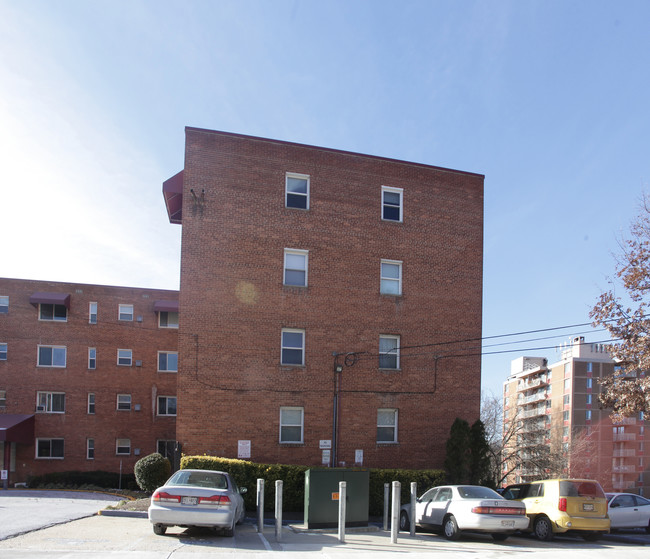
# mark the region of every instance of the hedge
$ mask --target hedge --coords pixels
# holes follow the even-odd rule
[[[304,511],[304,486],[305,472],[314,466],[256,464],[248,461],[207,456],[182,456],[181,469],[201,469],[223,471],[230,473],[239,486],[248,488],[244,498],[247,510],[254,510],[256,506],[257,478],[265,479],[264,503],[266,511],[273,511],[275,501],[275,480],[283,480],[283,507],[285,511],[300,512]],[[401,485],[401,503],[410,502],[410,482],[418,483],[418,494],[422,494],[426,489],[445,483],[445,473],[441,470],[431,470],[369,469],[369,515],[376,517],[383,516],[384,484],[399,481]]]

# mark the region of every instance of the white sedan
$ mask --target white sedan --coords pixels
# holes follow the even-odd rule
[[[635,494],[625,493],[607,493],[608,505],[608,514],[611,521],[611,529],[643,528],[650,534],[650,500]]]
[[[148,511],[148,519],[153,525],[153,532],[158,535],[164,535],[168,526],[179,526],[183,527],[198,526],[209,527],[220,530],[225,536],[233,536],[236,524],[242,521],[245,515],[245,508],[242,494],[246,491],[245,487],[240,489],[228,473],[208,470],[195,470],[190,469],[178,471],[162,486],[153,493]]]
[[[524,503],[508,500],[489,488],[471,485],[452,485],[436,487],[428,490],[415,502],[415,525],[420,527],[440,530],[448,540],[457,540],[463,531],[490,533],[495,540],[504,541],[513,532],[526,529],[529,523]],[[410,527],[411,504],[401,506],[400,517],[400,529],[407,531]]]

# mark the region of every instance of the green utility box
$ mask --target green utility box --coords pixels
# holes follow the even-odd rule
[[[369,472],[365,469],[334,469],[310,469],[305,472],[305,496],[304,519],[307,528],[330,528],[338,526],[339,508],[339,482],[346,481],[346,526],[367,526],[369,515]]]

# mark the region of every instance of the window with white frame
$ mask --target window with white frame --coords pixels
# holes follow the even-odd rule
[[[96,369],[96,348],[89,347],[88,350],[88,369],[92,370]]]
[[[174,396],[158,396],[158,416],[176,416],[177,406],[177,398]]]
[[[126,411],[131,410],[131,394],[117,394],[117,410]]]
[[[285,206],[288,208],[309,209],[309,201],[310,179],[309,175],[290,173],[286,173],[285,186]]]
[[[130,455],[131,451],[131,443],[130,439],[116,439],[116,455]]]
[[[0,390],[0,408],[5,408],[6,406],[6,391],[4,390]]]
[[[97,308],[98,310],[97,302],[90,302],[89,305],[89,323],[92,324],[96,324],[97,322]]]
[[[176,311],[159,311],[159,328],[179,328],[179,313]]]
[[[96,402],[95,393],[88,393],[87,400],[87,412],[90,416],[95,414],[95,410]]]
[[[60,459],[64,458],[64,439],[60,438],[37,438],[36,443],[36,458],[45,459]]]
[[[118,319],[121,321],[133,321],[134,311],[132,304],[119,304],[118,315]]]
[[[308,263],[308,251],[295,249],[284,249],[284,285],[306,287],[307,285]]]
[[[67,306],[60,304],[55,304],[39,303],[39,320],[48,321],[67,321]]]
[[[302,366],[305,362],[304,356],[305,350],[305,334],[304,330],[292,329],[282,329],[281,365],[297,365]]]
[[[586,397],[586,403],[587,405],[591,405],[592,403],[592,394],[587,394]]]
[[[178,371],[178,352],[173,352],[159,351],[158,354],[158,372],[174,372],[174,373]]]
[[[0,343],[0,361],[7,360],[8,348],[8,347],[7,343]]]
[[[572,379],[568,378],[564,380],[564,391],[570,391],[571,389],[571,380]]]
[[[569,394],[565,394],[563,398],[563,403],[565,406],[570,404],[570,396]]]
[[[382,220],[401,222],[403,221],[403,189],[384,186],[383,185],[381,190],[382,200]]]
[[[65,393],[55,392],[49,392],[39,391],[37,394],[37,411],[44,413],[65,413]]]
[[[586,420],[591,420],[592,416],[592,410],[586,410],[585,415],[586,413]]]
[[[395,335],[380,335],[379,342],[379,368],[384,369],[400,369],[400,353],[399,349],[400,345],[400,337]]]
[[[132,366],[132,349],[117,349],[117,364],[121,366]]]
[[[563,412],[563,421],[569,421],[570,417],[570,411],[567,410]]]
[[[7,314],[9,310],[9,296],[0,296],[0,314]]]
[[[398,409],[378,409],[377,414],[377,443],[394,443],[398,442],[397,435],[397,429]]]
[[[87,448],[86,452],[88,461],[89,460],[93,460],[94,458],[95,447],[95,443],[94,439],[88,437],[87,442]]]
[[[391,295],[401,295],[402,291],[402,262],[389,260],[381,260],[380,285],[380,293]]]
[[[301,407],[280,407],[280,443],[303,443],[304,421],[304,409]]]
[[[593,387],[593,379],[591,378],[587,378],[586,381],[586,386],[589,390],[590,389]]]
[[[41,367],[53,367],[66,368],[66,362],[67,348],[64,346],[42,346],[38,345],[38,358],[37,365]]]

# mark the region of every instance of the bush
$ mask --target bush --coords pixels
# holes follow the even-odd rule
[[[138,460],[135,465],[134,470],[136,481],[139,487],[144,491],[152,493],[156,489],[165,483],[170,476],[171,472],[171,465],[168,459],[157,453],[153,453]]]

